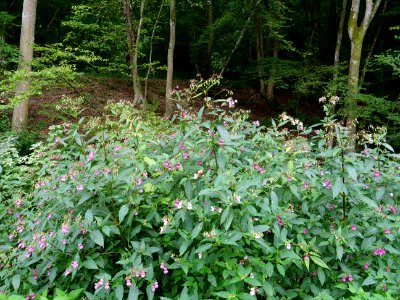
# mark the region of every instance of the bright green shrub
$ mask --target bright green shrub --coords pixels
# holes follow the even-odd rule
[[[111,106],[114,113],[107,121],[53,126],[47,146],[32,154],[40,157],[40,168],[32,178],[35,186],[31,193],[19,198],[6,197],[0,204],[3,226],[0,232],[0,289],[24,293],[39,292],[43,289],[57,287],[65,290],[83,288],[88,299],[217,299],[254,299],[258,297],[272,299],[333,299],[355,297],[394,297],[399,294],[399,228],[398,205],[400,189],[400,173],[399,156],[388,152],[380,140],[375,141],[379,147],[366,148],[360,153],[346,153],[346,132],[328,115],[336,98],[321,98],[328,114],[323,123],[310,128],[304,128],[301,122],[285,115],[270,128],[259,128],[257,122],[248,122],[244,111],[228,112],[235,102],[231,99],[210,103],[196,114],[184,110],[174,122],[158,120],[152,123],[150,115],[140,116],[128,105],[120,104]]]

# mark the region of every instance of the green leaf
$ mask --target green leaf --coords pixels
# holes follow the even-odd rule
[[[119,222],[121,223],[124,219],[127,214],[128,214],[129,210],[129,206],[126,204],[122,206],[121,207],[119,211]]]
[[[304,259],[303,259],[307,269],[309,272],[310,259],[308,258],[307,260],[304,256]]]
[[[357,179],[357,172],[355,168],[349,165],[346,165],[345,168],[347,172],[352,179],[356,181]]]
[[[185,286],[182,290],[181,295],[180,293],[180,298],[178,299],[183,300],[187,300],[189,299],[188,290],[187,286]]]
[[[271,197],[271,209],[272,213],[276,214],[277,212],[278,214],[278,197],[277,195],[273,190],[270,195]]]
[[[199,234],[201,231],[203,227],[203,222],[202,222],[198,224],[197,224],[193,230],[192,231],[191,235],[191,239],[195,239]]]
[[[264,290],[267,295],[267,296],[272,297],[273,297],[274,293],[274,289],[273,285],[269,282],[268,281],[264,281],[262,285]]]
[[[333,198],[336,198],[342,190],[343,188],[343,179],[340,177],[338,177],[335,183],[332,188],[333,194]]]
[[[325,282],[326,278],[325,274],[322,268],[318,267],[317,272],[318,278],[321,284],[321,286],[323,286]]]
[[[85,216],[85,221],[89,224],[91,224],[93,221],[93,213],[90,209],[86,211]]]
[[[230,141],[231,139],[228,131],[224,126],[220,125],[219,126],[218,124],[217,129],[221,137],[224,141]]]
[[[361,194],[358,194],[359,199],[369,206],[370,207],[375,209],[378,208],[378,205],[371,199]]]
[[[220,291],[222,292],[217,292],[216,295],[222,298],[227,299],[231,297],[231,294],[230,293],[225,291]]]
[[[336,253],[337,257],[341,262],[342,258],[344,252],[343,251],[343,247],[338,243],[337,242],[336,249]]]
[[[132,285],[129,290],[128,299],[129,300],[137,300],[139,296],[139,290],[137,286],[136,285]]]
[[[144,157],[143,160],[150,166],[156,165],[157,164],[155,160],[151,158],[147,157]]]
[[[189,180],[187,180],[184,185],[186,197],[190,200],[192,200],[193,196],[193,185],[191,181]]]
[[[123,285],[118,285],[115,290],[115,296],[117,300],[122,300],[124,296],[124,289]]]
[[[208,281],[215,287],[217,287],[217,282],[216,278],[213,274],[209,273],[207,277]]]
[[[18,290],[20,286],[21,278],[19,274],[14,275],[11,279],[11,282],[14,289],[16,291]]]
[[[7,300],[25,300],[25,298],[21,296],[16,295],[12,295],[8,297]]]
[[[68,294],[69,300],[73,300],[78,298],[81,293],[82,293],[83,289],[77,289],[72,291]]]
[[[385,189],[383,188],[378,188],[377,192],[376,193],[376,200],[379,201],[383,196],[385,192]]]
[[[93,259],[89,259],[83,262],[83,266],[88,269],[99,269],[96,263]]]
[[[361,250],[371,250],[376,240],[375,236],[371,236],[369,237],[364,239],[361,245]]]
[[[378,282],[376,281],[374,276],[370,276],[368,277],[363,281],[362,286],[372,285]]]
[[[210,243],[205,243],[207,244],[204,244],[199,247],[195,250],[195,253],[200,253],[205,251],[209,249],[214,245]]]
[[[191,243],[191,241],[189,240],[183,240],[183,241],[180,246],[179,250],[180,256],[182,256],[190,245]]]
[[[234,215],[233,211],[231,207],[228,207],[230,208],[224,210],[221,217],[221,225],[223,222],[225,230],[228,230],[230,227],[234,217]]]
[[[285,276],[285,269],[282,265],[278,264],[277,265],[276,267],[278,271],[284,278]]]
[[[99,230],[95,230],[90,233],[90,237],[92,241],[102,247],[104,247],[104,240],[103,235]]]
[[[266,273],[268,277],[272,277],[272,276],[274,272],[274,268],[272,263],[270,262],[269,261],[266,265]]]
[[[320,258],[316,256],[312,255],[310,255],[311,260],[313,260],[313,262],[320,266],[324,268],[329,269],[328,265]]]

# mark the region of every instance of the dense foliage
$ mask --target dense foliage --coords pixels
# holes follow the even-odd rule
[[[47,290],[83,292],[87,299],[222,299],[255,299],[257,295],[271,299],[295,298],[308,299],[389,299],[399,296],[399,228],[398,205],[400,190],[400,169],[399,158],[384,141],[384,132],[378,129],[370,134],[365,133],[365,147],[361,153],[347,153],[347,132],[333,119],[332,112],[338,97],[322,97],[327,117],[319,124],[306,129],[300,121],[284,115],[268,129],[248,120],[244,111],[230,111],[236,102],[232,99],[209,102],[197,113],[185,109],[172,120],[161,120],[148,113],[143,116],[126,103],[109,104],[111,115],[104,121],[97,120],[52,126],[48,142],[35,145],[33,154],[20,158],[11,138],[2,139],[0,161],[0,218],[0,291],[21,293],[31,298],[32,293],[47,295]]]

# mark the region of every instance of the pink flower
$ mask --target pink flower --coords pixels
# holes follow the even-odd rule
[[[347,276],[345,275],[343,275],[341,280],[343,281],[341,282],[346,282],[347,278]]]
[[[304,189],[308,189],[309,188],[309,184],[308,181],[305,181],[304,186],[303,184]]]
[[[325,180],[324,185],[326,189],[330,189],[331,188],[331,184],[330,180]]]
[[[131,281],[129,277],[128,277],[124,280],[126,280],[126,286],[129,287],[132,285]]]
[[[223,146],[224,140],[223,139],[219,139],[218,145],[221,146]]]
[[[258,164],[254,163],[253,166],[254,170],[258,170],[259,168]]]
[[[351,225],[351,230],[354,231],[358,230],[357,229],[356,225],[354,224]]]
[[[303,231],[304,234],[308,234],[308,229],[306,228],[304,228]]]
[[[71,265],[73,269],[77,269],[79,265],[80,264],[76,261],[73,261],[71,264]]]
[[[351,282],[353,281],[353,278],[351,274],[349,274],[348,277],[348,281]]]
[[[69,233],[69,226],[67,224],[63,224],[61,230],[61,232],[65,234]]]
[[[375,169],[373,172],[373,176],[375,177],[379,177],[380,175],[380,173],[378,169]]]
[[[82,185],[80,185],[76,187],[77,192],[78,191],[82,191],[84,188],[84,186]]]
[[[390,229],[389,228],[385,228],[385,234],[388,235],[390,234]]]
[[[159,286],[158,282],[157,281],[152,285],[151,289],[154,293]]]
[[[90,151],[88,157],[88,161],[92,161],[94,158],[94,152],[92,151]]]
[[[369,267],[369,264],[367,263],[364,264],[364,268],[366,271]]]

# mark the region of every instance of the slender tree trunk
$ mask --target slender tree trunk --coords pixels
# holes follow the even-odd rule
[[[264,39],[263,32],[262,19],[260,14],[258,14],[255,21],[256,21],[256,45],[257,65],[257,69],[259,80],[259,84],[260,94],[264,94],[265,85],[264,82],[264,66],[263,62],[264,56]]]
[[[361,90],[369,64],[379,36],[382,28],[383,18],[380,18],[379,25],[377,30],[372,44],[370,48],[367,56],[365,60],[363,68],[361,74],[359,82],[359,89]],[[384,3],[382,11],[382,13],[384,13],[386,9],[387,5],[387,0]]]
[[[342,0],[342,10],[341,10],[339,26],[337,36],[334,59],[334,81],[336,81],[338,77],[340,57],[341,44],[342,42],[343,32],[345,19],[347,7],[347,0]]]
[[[127,39],[128,47],[130,62],[130,67],[131,71],[132,81],[134,92],[134,105],[138,104],[138,103],[143,101],[143,97],[141,91],[139,80],[137,64],[138,39],[133,29],[132,20],[132,5],[130,0],[123,0],[124,15],[125,21]],[[143,5],[143,0],[142,3]]]
[[[174,53],[176,34],[176,11],[175,0],[170,0],[170,36],[167,61],[168,60],[167,78],[166,83],[166,94],[165,114],[168,116],[172,114],[174,110],[174,105],[172,97],[172,82],[173,78],[174,58]]]
[[[233,55],[236,51],[244,37],[246,31],[250,23],[250,22],[253,18],[258,7],[261,2],[261,0],[258,0],[254,5],[254,7],[245,23],[239,36],[237,41],[236,42],[235,46],[232,50],[223,67],[220,72],[219,76],[221,76],[222,77],[226,70],[226,69],[230,62],[233,56]]]
[[[212,26],[214,22],[213,13],[213,2],[212,0],[208,0],[208,21],[207,23],[209,32],[208,36],[207,49],[207,66],[206,64],[207,75],[211,75],[212,65],[212,51],[214,44],[215,37],[214,34],[214,30],[212,30]]]
[[[138,72],[138,55],[140,42],[142,25],[143,23],[144,14],[144,10],[146,2],[146,0],[142,0],[141,2],[139,23],[137,28],[136,39],[134,46],[135,50],[134,53],[134,57],[133,64],[136,75],[136,90],[133,104],[136,105],[143,103],[143,107],[146,108],[146,101],[143,96],[141,82],[140,83],[140,78]]]
[[[149,77],[152,67],[152,62],[153,46],[153,42],[158,23],[160,18],[161,14],[164,4],[164,0],[161,0],[161,4],[159,9],[158,14],[153,27],[151,36],[150,41],[149,60],[148,67],[145,79],[144,98],[144,104],[146,107],[147,102],[148,82]]]
[[[360,6],[360,0],[352,0],[351,8],[348,23],[348,32],[350,39],[351,49],[350,53],[349,74],[350,93],[354,95],[359,93],[359,77],[361,58],[363,41],[369,25],[377,11],[382,0],[377,0],[374,2],[371,0],[366,0],[364,16],[362,22],[358,25],[359,12]],[[346,121],[346,126],[348,127],[350,134],[350,142],[353,149],[355,148],[356,136],[356,118],[353,116],[349,116]],[[349,109],[357,105],[355,98],[350,97]]]
[[[37,0],[24,0],[23,5],[22,18],[20,42],[20,53],[21,59],[19,69],[23,71],[28,75],[31,71],[31,63],[33,56],[33,48],[35,28],[36,14]],[[29,111],[29,96],[24,96],[24,99],[14,107],[12,121],[12,130],[21,131],[27,128]],[[27,79],[19,83],[16,90],[16,94],[23,94],[27,92],[29,88],[29,80]]]
[[[279,42],[277,38],[274,38],[273,43],[273,60],[269,78],[268,82],[267,91],[267,98],[269,101],[273,99],[274,93],[274,85],[276,77],[276,73],[277,69],[276,69],[279,52]]]

